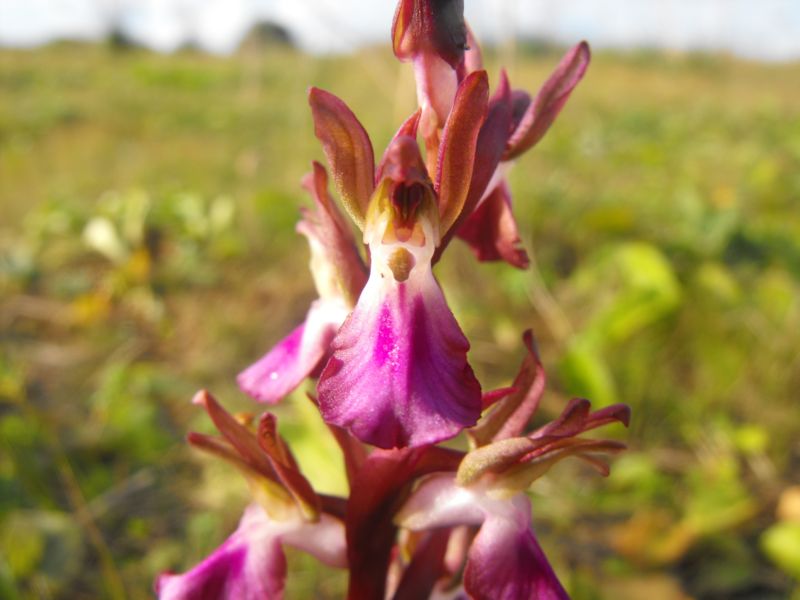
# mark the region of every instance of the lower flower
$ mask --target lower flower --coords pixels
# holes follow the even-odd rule
[[[272,521],[259,505],[253,504],[247,507],[235,532],[208,557],[192,569],[182,574],[163,574],[157,580],[156,591],[160,600],[257,600],[282,598],[287,569],[283,546],[290,546],[310,553],[328,566],[346,567],[344,529],[343,524],[336,518],[323,514],[317,522],[307,522],[301,519],[290,521]]]
[[[509,498],[499,498],[493,495],[490,487],[475,486],[465,487],[457,484],[451,473],[431,477],[422,484],[396,517],[397,524],[412,531],[463,525],[481,526],[472,543],[467,558],[464,574],[464,589],[474,600],[516,600],[522,598],[535,598],[539,600],[556,600],[569,598],[546,558],[533,533],[530,514],[530,503],[525,493],[518,493]]]
[[[204,406],[222,436],[190,433],[188,439],[193,446],[223,459],[241,472],[250,487],[254,500],[246,509],[235,532],[212,554],[192,569],[182,574],[165,573],[158,578],[155,587],[160,600],[257,600],[282,598],[287,568],[283,547],[290,546],[307,552],[329,566],[345,567],[347,563],[345,529],[338,501],[331,497],[318,496],[298,469],[297,464],[284,440],[278,435],[275,417],[267,412],[259,420],[257,433],[231,415],[209,394],[203,391],[195,396],[194,403]]]

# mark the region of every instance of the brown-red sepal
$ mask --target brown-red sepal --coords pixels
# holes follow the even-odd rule
[[[508,141],[507,149],[503,158],[508,161],[523,153],[541,140],[565,104],[573,90],[583,77],[590,61],[591,55],[588,44],[584,40],[568,52],[542,87],[534,99],[527,107],[514,132]]]
[[[440,230],[443,234],[451,228],[462,212],[466,203],[472,180],[478,136],[487,114],[488,100],[488,79],[485,71],[477,71],[467,76],[460,84],[452,108],[445,125],[439,150],[435,187],[439,198]]]
[[[332,94],[318,88],[311,87],[308,95],[315,127],[315,134],[321,142],[333,174],[336,185],[346,209],[358,226],[363,230],[366,211],[374,186],[374,153],[368,134],[353,113],[344,102]]]

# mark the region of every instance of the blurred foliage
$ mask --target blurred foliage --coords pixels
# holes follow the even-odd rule
[[[345,97],[381,149],[415,102],[411,74],[383,49],[349,57],[310,58],[278,46],[219,59],[186,52],[167,57],[132,49],[63,45],[31,52],[0,51],[0,598],[150,598],[154,575],[165,569],[185,569],[213,549],[235,525],[247,495],[235,472],[186,450],[182,437],[191,429],[210,431],[209,422],[188,400],[197,387],[207,387],[235,411],[260,410],[235,388],[234,375],[302,319],[313,292],[304,242],[292,232],[302,198],[297,183],[312,159],[320,159],[304,94],[310,83]],[[520,332],[533,327],[551,380],[540,418],[556,415],[569,395],[585,395],[600,405],[622,400],[633,406],[632,431],[618,434],[631,445],[604,482],[577,465],[563,465],[533,488],[536,528],[576,599],[781,598],[800,595],[800,538],[796,483],[800,474],[800,212],[800,115],[797,66],[766,66],[710,56],[600,55],[545,141],[516,165],[511,175],[520,230],[535,265],[524,273],[502,265],[476,265],[466,248],[455,243],[438,269],[452,306],[472,343],[471,359],[486,388],[508,384],[522,355]],[[300,390],[277,413],[307,473],[326,491],[341,491],[345,483],[330,438]],[[289,598],[339,597],[345,576],[291,552]],[[491,73],[506,63],[514,86],[536,89],[557,61],[557,55],[536,49],[487,53]]]

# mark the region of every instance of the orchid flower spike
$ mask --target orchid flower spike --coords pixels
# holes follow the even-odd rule
[[[222,458],[239,469],[247,481],[254,500],[246,509],[235,532],[214,552],[195,567],[183,574],[163,573],[156,582],[156,591],[160,600],[258,600],[265,598],[282,599],[287,567],[282,547],[286,545],[308,552],[329,566],[346,567],[345,532],[343,522],[343,500],[317,495],[300,471],[287,446],[277,433],[275,417],[267,412],[260,419],[256,434],[224,410],[211,395],[204,391],[197,394],[193,402],[204,407],[223,437],[191,433],[188,439],[193,446]]]
[[[369,278],[354,309],[332,341],[332,355],[320,377],[317,397],[325,421],[350,430],[360,440],[384,448],[427,445],[451,437],[477,421],[481,410],[481,388],[466,360],[469,344],[448,307],[443,294],[432,273],[432,259],[443,237],[455,225],[471,193],[478,134],[486,114],[488,89],[485,72],[475,72],[461,82],[444,130],[435,172],[428,171],[416,141],[420,112],[404,122],[375,170],[371,143],[361,124],[341,100],[322,90],[312,89],[309,96],[317,135],[323,146],[345,207],[361,230],[371,258]]]
[[[311,270],[319,298],[312,303],[304,322],[260,359],[241,373],[237,378],[240,388],[258,401],[273,404],[285,397],[320,366],[324,364],[331,340],[352,309],[366,281],[366,269],[356,247],[351,229],[328,193],[327,174],[323,166],[315,162],[312,171],[303,179],[303,185],[314,201],[314,208],[302,210],[302,218],[296,230],[307,238],[311,251]]]

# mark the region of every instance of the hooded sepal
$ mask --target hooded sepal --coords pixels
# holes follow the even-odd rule
[[[467,39],[467,31],[463,16],[463,0],[401,0],[397,7],[392,28],[393,49],[399,60],[413,60],[418,100],[422,113],[422,133],[431,149],[436,146],[439,131],[443,126],[452,107],[458,84],[458,71],[463,69],[464,55]]]
[[[607,454],[618,453],[625,449],[625,445],[617,441],[576,437],[582,433],[615,422],[628,426],[630,417],[630,408],[622,404],[610,406],[595,412],[590,412],[591,403],[584,399],[573,399],[557,419],[527,436],[502,438],[470,451],[461,463],[457,473],[457,482],[463,486],[474,485],[486,475],[490,475],[493,489],[501,495],[510,495],[527,489],[531,483],[543,475],[556,463],[569,456],[576,456],[584,460],[604,475],[608,475],[608,465],[594,455],[600,453]]]
[[[486,445],[495,440],[518,436],[523,432],[539,406],[546,384],[546,374],[539,357],[532,331],[526,329],[522,338],[527,351],[516,377],[508,393],[490,408],[489,412],[482,417],[481,421],[467,432],[473,446],[478,447]],[[506,392],[505,389],[498,392]]]
[[[312,171],[303,178],[302,185],[308,191],[314,202],[314,209],[301,208],[302,218],[296,227],[297,231],[307,238],[311,251],[310,267],[316,288],[320,298],[327,301],[335,301],[345,304],[348,309],[353,307],[366,282],[368,272],[359,253],[351,227],[342,214],[328,192],[328,176],[324,167],[315,160],[312,164]]]
[[[407,118],[400,126],[387,147],[378,165],[376,172],[376,182],[382,181],[384,177],[384,171],[395,159],[392,153],[396,152],[396,146],[400,138],[409,138],[416,141],[420,121],[422,112],[422,109],[418,109]]]
[[[193,446],[221,457],[241,471],[249,484],[254,497],[269,515],[279,520],[290,520],[298,518],[308,521],[318,520],[321,509],[320,499],[300,471],[298,465],[286,444],[277,433],[277,422],[274,415],[266,413],[260,418],[257,432],[253,431],[226,411],[211,394],[204,390],[197,393],[192,402],[204,407],[218,431],[222,434],[221,438],[190,432],[188,439]]]
[[[439,206],[441,229],[443,235],[451,228],[463,211],[469,192],[472,181],[478,137],[487,114],[488,106],[488,78],[485,71],[477,71],[469,75],[460,83],[452,110],[447,118],[438,152],[438,160],[436,168],[435,188],[439,198]]]
[[[457,69],[463,60],[467,44],[467,30],[463,15],[463,0],[400,0],[395,13],[392,28],[393,51],[400,60],[413,59],[423,53],[435,53],[453,69]]]
[[[468,192],[462,208],[453,225],[446,233],[433,258],[436,263],[455,234],[471,242],[470,238],[475,238],[481,252],[487,252],[482,247],[493,248],[488,254],[495,255],[498,244],[505,250],[506,241],[497,241],[497,235],[507,232],[492,221],[486,223],[487,217],[491,219],[498,208],[486,210],[476,218],[472,218],[473,213],[485,203],[486,198],[497,185],[496,180],[501,172],[498,168],[511,132],[513,107],[511,92],[507,77],[504,70],[501,74],[499,85],[489,102],[485,119],[479,131],[476,143],[473,169],[470,178]],[[512,215],[513,231],[516,235],[516,227]],[[469,228],[465,235],[464,228]],[[519,243],[517,239],[511,242]]]

